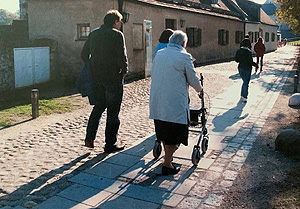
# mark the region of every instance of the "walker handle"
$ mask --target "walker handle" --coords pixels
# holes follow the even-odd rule
[[[202,99],[204,94],[203,89],[203,81],[204,79],[202,73],[200,73],[200,79],[199,80],[202,87],[202,90],[199,94],[199,98]]]
[[[200,83],[202,86],[203,88],[203,81],[204,79],[202,73],[200,73],[200,77],[199,81],[200,79]]]

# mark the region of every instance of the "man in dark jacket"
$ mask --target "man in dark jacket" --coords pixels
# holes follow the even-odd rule
[[[241,48],[237,50],[235,57],[235,61],[239,63],[238,68],[239,73],[241,78],[242,78],[243,82],[241,90],[241,101],[245,103],[247,102],[248,92],[249,84],[251,77],[252,66],[258,67],[256,66],[258,65],[254,62],[253,61],[251,47],[251,43],[249,39],[248,40],[244,39],[241,44]]]
[[[91,63],[91,70],[93,91],[96,98],[96,103],[91,113],[88,123],[85,141],[85,146],[93,148],[99,124],[102,114],[107,107],[107,117],[105,133],[105,146],[104,148],[105,152],[109,153],[122,150],[125,147],[116,146],[117,136],[120,123],[118,116],[119,115],[123,94],[123,80],[128,71],[128,64],[125,43],[123,34],[120,30],[122,25],[122,15],[116,10],[109,10],[104,19],[104,24],[90,33],[80,55],[85,63],[90,59]]]

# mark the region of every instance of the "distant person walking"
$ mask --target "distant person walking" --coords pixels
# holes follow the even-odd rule
[[[155,51],[155,56],[157,52],[157,51],[161,49],[166,48],[168,43],[169,43],[169,39],[171,35],[172,35],[174,31],[171,29],[165,29],[161,34],[159,40],[159,44],[156,46]]]
[[[254,46],[254,50],[256,53],[257,65],[259,65],[260,67],[260,72],[262,72],[263,62],[263,57],[265,53],[265,46],[263,42],[264,42],[262,37],[259,37],[257,41]],[[257,69],[256,67],[255,72],[257,72],[258,68]],[[259,64],[260,62],[260,65]]]
[[[236,54],[235,55],[235,61],[239,63],[238,65],[238,69],[241,79],[242,77],[243,82],[241,90],[241,101],[245,103],[247,102],[248,94],[249,83],[251,78],[251,74],[252,66],[258,67],[258,65],[254,62],[253,61],[251,48],[250,50],[249,45],[251,46],[251,43],[249,39],[248,40],[244,39],[241,44],[241,48],[237,50]]]
[[[96,103],[90,115],[88,123],[85,141],[85,147],[93,148],[100,120],[103,112],[107,109],[107,116],[105,134],[105,146],[104,148],[105,152],[109,153],[122,150],[125,147],[120,147],[115,144],[117,141],[117,136],[120,123],[118,116],[119,115],[123,94],[123,78],[126,76],[128,67],[127,57],[125,43],[123,34],[120,30],[122,23],[122,15],[116,10],[109,10],[104,18],[104,24],[90,33],[87,40],[84,45],[81,54],[83,61],[86,62],[90,59],[93,90],[96,99]]]
[[[164,147],[165,155],[162,170],[162,175],[172,175],[178,173],[179,169],[172,164],[173,154],[176,149],[176,145],[181,143],[187,146],[188,142],[189,105],[189,93],[188,88],[190,84],[197,92],[201,92],[202,87],[195,73],[191,55],[186,52],[185,48],[188,40],[187,35],[183,32],[178,30],[174,32],[170,38],[169,43],[165,49],[158,51],[154,59],[151,74],[150,107],[150,119],[154,119],[155,130],[158,141],[162,141]]]

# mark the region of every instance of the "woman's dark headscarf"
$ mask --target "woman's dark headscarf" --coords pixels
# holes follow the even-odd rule
[[[169,41],[170,36],[172,35],[174,31],[171,29],[165,29],[162,33],[159,39],[159,42],[162,43],[168,43]]]
[[[245,38],[245,40],[244,38],[240,44],[240,47],[249,47],[247,48],[251,49],[251,43],[249,39]]]

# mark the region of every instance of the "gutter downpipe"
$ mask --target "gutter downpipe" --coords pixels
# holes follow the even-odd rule
[[[118,10],[123,16],[123,6],[124,0],[118,0]],[[123,23],[120,30],[121,31],[123,32]]]
[[[124,0],[118,0],[118,10],[122,15],[123,11],[123,4]]]

